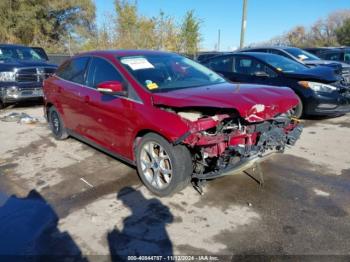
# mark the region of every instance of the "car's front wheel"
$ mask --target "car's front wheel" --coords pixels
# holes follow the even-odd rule
[[[59,113],[55,107],[53,106],[51,106],[48,111],[48,116],[49,126],[54,136],[57,140],[62,140],[67,138],[68,136],[68,134],[63,122],[63,121]]]
[[[294,108],[292,108],[291,112],[292,116],[299,119],[300,118],[303,116],[303,103],[299,96],[297,96],[299,102],[298,103]]]
[[[136,152],[137,170],[142,181],[150,191],[159,196],[167,196],[179,191],[186,187],[190,181],[193,168],[191,155],[188,149],[182,145],[178,145],[174,146],[171,144],[161,136],[153,133],[149,133],[142,137],[141,141],[137,144]]]

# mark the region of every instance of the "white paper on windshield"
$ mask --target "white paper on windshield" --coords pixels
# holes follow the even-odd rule
[[[308,58],[308,56],[302,54],[297,56],[302,60],[304,60]]]
[[[0,51],[0,55],[2,55],[3,54],[1,48]]]
[[[122,63],[127,65],[133,70],[147,69],[154,68],[154,66],[146,59],[142,57],[137,57],[133,58],[127,58],[121,59],[121,61]]]

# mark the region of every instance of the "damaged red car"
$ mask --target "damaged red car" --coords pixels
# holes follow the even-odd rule
[[[264,156],[270,152],[282,152],[287,145],[293,145],[299,137],[302,129],[297,120],[290,117],[289,112],[299,101],[290,88],[252,85],[240,85],[229,83],[219,75],[205,67],[191,60],[176,54],[154,51],[125,50],[121,51],[96,51],[77,55],[61,65],[55,75],[44,81],[45,113],[55,138],[62,139],[72,136],[124,161],[137,167],[140,178],[149,190],[158,195],[165,196],[183,189],[191,180],[202,181],[229,174]]]

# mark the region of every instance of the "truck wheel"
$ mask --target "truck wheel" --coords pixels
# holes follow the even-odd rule
[[[0,109],[4,109],[7,105],[8,104],[3,103],[0,99]]]
[[[191,154],[185,146],[181,145],[173,146],[162,137],[153,133],[149,133],[143,137],[137,146],[136,151],[137,170],[141,179],[144,184],[150,191],[159,196],[168,196],[182,190],[189,184],[193,170]]]
[[[293,108],[291,114],[292,112],[292,116],[299,119],[300,118],[303,116],[303,105],[302,101],[299,96],[297,96],[299,103]]]
[[[61,117],[60,116],[60,115],[54,106],[53,106],[49,108],[48,121],[49,119],[49,126],[54,136],[57,140],[63,140],[67,138],[68,136],[68,134]]]

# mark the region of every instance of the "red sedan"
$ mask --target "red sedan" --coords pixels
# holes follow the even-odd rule
[[[301,133],[301,127],[287,114],[298,102],[296,95],[289,88],[252,85],[240,85],[230,83],[220,76],[207,68],[191,60],[176,54],[154,51],[96,51],[77,55],[61,65],[55,75],[44,82],[45,113],[56,140],[72,136],[131,164],[136,165],[141,180],[152,192],[161,196],[169,195],[182,189],[193,179],[201,181],[229,174],[246,164],[262,157],[269,151],[282,152],[287,144],[293,145]]]

